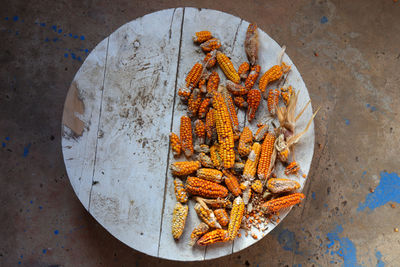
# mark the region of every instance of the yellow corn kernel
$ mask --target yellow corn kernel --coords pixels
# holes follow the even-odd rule
[[[212,38],[212,33],[209,31],[199,31],[198,33],[197,31],[193,37],[193,41],[196,43],[202,43]]]
[[[206,132],[205,126],[203,121],[198,119],[194,123],[195,129],[194,131],[197,137],[198,137],[199,143],[203,144],[205,140],[205,136]]]
[[[270,192],[278,194],[279,193],[283,193],[292,192],[300,188],[300,184],[296,181],[290,179],[280,178],[270,178],[267,183],[267,187]]]
[[[273,166],[274,165],[272,161],[273,159],[274,145],[275,141],[275,137],[272,133],[268,133],[264,139],[261,149],[261,153],[259,161],[258,169],[257,170],[258,178],[261,180],[269,179],[268,178],[270,174]]]
[[[201,118],[205,118],[207,113],[209,109],[209,106],[211,102],[211,99],[209,98],[204,98],[199,107],[198,112],[198,117]]]
[[[188,74],[185,80],[186,82],[186,87],[191,89],[195,88],[200,80],[202,72],[203,72],[203,66],[201,63],[197,62],[192,68]]]
[[[259,65],[256,65],[252,67],[250,72],[246,80],[245,81],[245,88],[248,90],[252,89],[259,75],[261,68]]]
[[[174,181],[174,189],[176,198],[179,202],[184,204],[185,203],[188,201],[188,195],[184,187],[184,185],[182,181],[178,178],[175,178]]]
[[[258,59],[258,49],[259,43],[258,36],[257,25],[253,23],[250,23],[246,32],[246,36],[244,46],[247,57],[251,65],[255,65]]]
[[[214,212],[210,209],[203,203],[196,203],[194,207],[195,210],[200,219],[205,223],[212,228],[221,228],[221,225],[218,223],[216,218]]]
[[[262,141],[267,133],[268,133],[268,124],[263,124],[265,125],[262,125],[258,128],[254,137],[254,140],[258,142]]]
[[[196,88],[196,89],[193,90],[189,98],[188,103],[188,113],[190,117],[192,117],[196,116],[198,110],[202,101],[200,93],[200,90]]]
[[[225,170],[222,171],[225,176],[224,182],[229,190],[234,196],[238,196],[239,195],[242,193],[239,185],[237,177],[234,175],[229,171],[225,169]]]
[[[216,243],[229,241],[228,232],[227,230],[221,229],[217,229],[207,233],[200,238],[197,242],[198,245],[203,246],[204,246]]]
[[[181,143],[179,138],[175,133],[171,133],[170,136],[171,147],[174,157],[178,157],[181,153],[182,149]]]
[[[204,52],[209,52],[213,50],[217,49],[221,47],[221,43],[219,39],[215,38],[212,38],[205,42],[200,45],[200,46]]]
[[[229,222],[229,217],[225,209],[221,208],[219,209],[214,210],[214,213],[219,224],[223,227],[227,226]]]
[[[206,54],[205,59],[204,57],[203,62],[206,68],[209,69],[215,66],[216,62],[216,50],[214,50]]]
[[[238,73],[241,79],[246,79],[248,77],[248,73],[250,68],[250,66],[248,62],[244,62],[239,66],[238,71]]]
[[[245,164],[244,170],[243,173],[243,177],[250,180],[254,179],[257,169],[257,165],[259,161],[260,152],[261,150],[261,146],[259,143],[255,142],[252,147],[252,149]]]
[[[268,213],[275,214],[284,209],[290,207],[299,203],[305,198],[305,195],[301,193],[295,193],[289,195],[277,198],[266,202],[261,205],[261,207],[264,212],[264,213]]]
[[[260,103],[261,99],[261,94],[259,90],[255,89],[251,89],[248,94],[248,97],[247,101],[248,105],[247,116],[249,122],[250,122],[254,119],[255,115]]]
[[[191,120],[190,118],[186,116],[182,116],[181,118],[180,127],[180,137],[181,141],[182,149],[184,153],[187,158],[191,157],[194,151],[193,148],[193,142],[192,131]]]
[[[230,216],[230,220],[228,228],[228,235],[230,240],[234,240],[238,233],[241,223],[244,212],[244,209],[245,205],[242,198],[239,196],[234,200]]]
[[[256,180],[252,183],[251,187],[255,192],[261,194],[263,190],[263,186],[261,181],[260,180]]]
[[[217,61],[220,67],[228,79],[229,79],[235,83],[240,83],[240,79],[239,75],[234,68],[234,67],[231,61],[226,55],[219,51],[217,51]]]
[[[221,157],[223,163],[223,167],[227,169],[231,168],[234,164],[235,157],[234,146],[234,142],[232,126],[230,115],[228,108],[221,93],[215,92],[213,98],[213,106],[215,110],[214,116],[215,118],[216,126],[218,137],[218,141],[220,146],[219,153]]]
[[[275,115],[276,113],[276,108],[278,107],[279,97],[279,90],[277,89],[273,89],[275,90],[269,90],[268,98],[267,99],[267,103],[268,109],[270,113],[270,114]]]
[[[211,97],[212,96],[214,92],[216,92],[219,86],[220,78],[217,72],[216,73],[215,71],[210,74],[207,84],[207,95]]]
[[[222,93],[225,103],[228,108],[230,119],[232,126],[233,131],[239,135],[239,124],[237,115],[233,102],[231,95],[225,87],[221,86],[220,87],[218,90]]]
[[[186,181],[186,189],[189,194],[194,195],[200,196],[208,198],[217,198],[221,197],[222,198],[227,196],[228,192],[227,188],[219,184],[195,177],[188,177]]]
[[[203,179],[213,182],[217,183],[221,183],[222,181],[222,177],[223,175],[221,171],[215,169],[209,168],[201,168],[197,170],[197,177]]]
[[[247,127],[244,127],[242,132],[240,136],[238,147],[238,153],[242,156],[248,156],[251,150],[252,145],[253,141],[253,135],[249,127],[245,126]]]
[[[179,239],[183,232],[185,225],[186,220],[188,213],[188,207],[187,205],[183,205],[179,202],[177,202],[175,206],[173,211],[172,226],[172,234],[174,239]]]
[[[248,106],[248,104],[244,98],[240,96],[236,97],[235,96],[234,101],[235,105],[240,108],[247,108]]]
[[[277,80],[281,78],[283,74],[288,72],[290,70],[290,66],[286,65],[283,61],[281,65],[276,65],[272,67],[264,73],[260,79],[259,84],[259,89],[260,89],[262,93],[264,93],[268,84]]]
[[[222,160],[220,156],[219,149],[220,151],[220,147],[216,142],[215,144],[211,146],[210,151],[210,156],[212,161],[215,168],[220,169],[222,166]]]
[[[195,244],[198,239],[206,233],[207,233],[210,228],[208,225],[203,222],[202,222],[197,226],[195,227],[191,234],[190,238],[189,245],[192,246]]]
[[[201,167],[201,165],[199,161],[184,161],[182,162],[174,162],[170,167],[171,170],[173,175],[181,176],[188,175],[194,172]]]
[[[206,126],[205,124],[207,137],[210,140],[215,139],[213,138],[216,134],[215,123],[214,113],[214,109],[212,108],[211,107],[207,113],[206,118]]]
[[[293,86],[285,86],[281,88],[281,96],[285,105],[287,106],[289,103],[289,99],[294,95],[294,91],[292,87]]]
[[[300,168],[299,164],[295,161],[292,162],[286,167],[284,172],[285,172],[286,175],[294,174],[298,174],[297,173],[300,169]]]
[[[226,87],[229,91],[231,93],[236,96],[241,96],[246,95],[249,91],[248,89],[243,86],[239,84],[237,84],[229,80],[227,81],[226,82]]]

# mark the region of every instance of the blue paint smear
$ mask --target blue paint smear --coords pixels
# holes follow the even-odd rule
[[[316,198],[316,193],[314,192],[312,192],[312,197],[314,201]]]
[[[69,35],[71,38],[73,36],[70,32]]]
[[[57,231],[56,229],[54,232],[55,235],[58,235],[59,233],[58,229]]]
[[[78,61],[81,61],[81,57],[79,55],[77,58]]]
[[[87,49],[84,50],[86,54],[87,53],[90,51]]]
[[[21,261],[18,261],[19,266],[21,263]]]
[[[5,17],[5,20],[9,20],[9,18],[7,17]]]
[[[76,59],[76,55],[73,53],[71,53],[71,55],[72,59]]]
[[[60,39],[56,38],[55,38],[54,37],[53,42],[56,42]]]
[[[22,253],[20,256],[21,260],[23,257]]]
[[[339,249],[336,251],[331,251],[330,255],[338,255],[338,256],[343,258],[343,266],[346,267],[351,267],[360,266],[357,262],[356,249],[354,244],[350,239],[346,237],[340,238],[338,234],[343,232],[343,228],[341,225],[337,225],[335,229],[331,232],[326,234],[327,237],[330,242],[327,246],[328,249],[332,247],[335,242],[339,242]]]
[[[282,245],[284,250],[291,251],[292,251],[296,254],[301,254],[303,253],[299,252],[299,242],[296,241],[294,232],[289,231],[288,229],[284,229],[283,231],[279,233],[278,238],[278,242]]]
[[[57,32],[57,28],[56,25],[53,25],[52,28],[54,31],[55,32]]]
[[[47,25],[44,23],[40,23],[41,28],[42,27],[45,27]]]
[[[323,16],[320,21],[321,24],[324,24],[328,22],[328,18],[325,16]]]
[[[46,254],[47,250],[45,249],[43,249],[42,252],[44,254]]]
[[[368,194],[364,203],[360,203],[357,211],[363,211],[367,206],[371,211],[376,208],[384,205],[390,202],[395,202],[400,203],[400,178],[397,173],[393,173],[381,172],[380,175],[381,177],[379,185],[376,188],[373,193]]]
[[[2,146],[3,148],[6,147],[6,143],[4,142],[2,142]]]
[[[348,125],[350,124],[350,121],[347,119],[345,119],[345,124]]]
[[[41,206],[37,207],[41,210],[44,208]]]
[[[50,41],[48,37],[47,39],[46,37],[45,42],[49,42]]]
[[[78,35],[74,35],[73,39],[74,38],[77,39],[78,37]]]
[[[10,139],[10,137],[6,137],[5,140],[9,141]]]
[[[68,53],[65,53],[64,56],[66,58],[68,58]]]
[[[31,146],[30,142],[28,145],[24,147],[24,151],[23,156],[25,158],[28,156],[30,147],[31,147]]]
[[[19,19],[19,17],[18,16],[14,16],[13,19],[14,21],[18,21]]]
[[[81,40],[85,40],[85,38],[82,34],[80,37]]]
[[[385,265],[385,264],[382,260],[382,256],[381,252],[377,251],[376,250],[376,254],[375,254],[377,259],[377,263],[376,267],[384,267]]]
[[[58,33],[62,33],[62,29],[60,29],[59,28]]]
[[[30,204],[33,204],[33,200],[32,201],[31,199]]]

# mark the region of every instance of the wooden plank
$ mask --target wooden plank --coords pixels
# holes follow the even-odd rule
[[[96,46],[94,50],[88,56],[75,76],[68,93],[64,107],[62,129],[62,146],[65,165],[73,189],[85,208],[88,209],[89,203],[89,195],[92,183],[92,179],[97,137],[97,133],[99,121],[99,112],[101,104],[101,95],[102,95],[108,37]]]
[[[157,256],[164,193],[165,173],[167,166],[168,144],[173,108],[174,92],[182,15],[182,9],[169,9],[144,16],[124,25],[110,36],[99,132],[103,133],[98,141],[96,162],[89,211],[111,234],[128,245],[146,254]]]

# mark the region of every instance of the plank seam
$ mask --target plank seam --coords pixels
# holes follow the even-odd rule
[[[176,95],[178,80],[178,76],[180,61],[181,51],[182,41],[183,27],[185,11],[185,8],[183,8],[181,24],[180,35],[179,45],[178,52],[178,57],[176,71],[175,83],[174,94],[172,109],[172,115],[170,127],[170,131],[171,133],[173,128],[174,116],[175,106],[177,94]],[[159,257],[159,252],[161,243],[161,239],[163,220],[167,190],[168,171],[169,169],[169,161],[171,153],[170,154],[171,146],[170,148],[170,143],[169,141],[168,148],[167,162],[165,174],[164,191],[163,201],[161,213],[160,229],[157,253],[157,257]],[[176,8],[175,8],[173,13],[173,17],[174,16]],[[172,21],[170,26],[171,27],[172,25]]]
[[[98,122],[98,126],[96,139],[95,150],[94,161],[92,177],[91,182],[91,186],[89,194],[89,198],[88,209],[86,210],[90,211],[91,200],[93,185],[93,181],[95,173],[97,157],[98,139],[100,128],[100,124],[102,111],[102,107],[104,88],[105,80],[107,65],[108,54],[109,44],[109,38],[110,40],[109,36],[107,39],[107,43],[106,54],[104,71],[103,76],[102,90],[101,94],[100,105],[99,115]]]

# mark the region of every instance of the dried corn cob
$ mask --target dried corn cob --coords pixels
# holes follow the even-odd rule
[[[242,132],[240,136],[238,147],[238,153],[242,156],[248,156],[251,150],[251,148],[253,141],[253,136],[251,131],[249,127],[244,127]]]
[[[231,61],[226,55],[219,51],[217,51],[217,61],[220,67],[228,79],[229,79],[235,83],[240,83],[240,78],[233,65]]]
[[[224,182],[231,193],[235,196],[237,196],[241,194],[242,193],[236,176],[234,175],[229,171],[225,169],[225,170],[222,171],[225,176]]]
[[[285,105],[287,106],[289,104],[289,100],[291,96],[292,97],[294,93],[294,91],[292,87],[293,86],[285,86],[281,88],[281,96]]]
[[[244,169],[245,164],[241,162],[235,162],[235,163],[232,169],[233,173],[237,175],[242,174]]]
[[[201,145],[196,145],[194,146],[194,150],[198,153],[206,153],[206,154],[210,152],[210,147],[208,145],[204,144],[199,144]]]
[[[194,199],[199,202],[203,202],[209,206],[211,208],[217,209],[220,208],[232,208],[232,203],[227,199],[206,199],[199,197],[195,197]]]
[[[184,187],[184,185],[182,181],[178,178],[175,178],[174,181],[174,188],[175,194],[177,201],[181,202],[182,203],[186,203],[188,200],[188,195]]]
[[[261,68],[259,65],[256,65],[252,67],[250,72],[246,80],[245,81],[245,88],[248,90],[252,89],[259,75]]]
[[[271,134],[273,133],[268,133],[265,138],[261,147],[261,152],[257,172],[259,179],[264,180],[268,178],[271,172],[272,168],[274,164],[273,162],[274,160],[274,154],[273,156],[274,151],[275,135]]]
[[[251,65],[255,65],[257,61],[258,57],[258,36],[257,25],[252,23],[251,24],[250,23],[246,32],[246,37],[244,45],[246,54]]]
[[[229,113],[230,117],[230,120],[232,124],[232,128],[234,132],[234,133],[238,135],[239,129],[239,124],[237,115],[233,102],[231,95],[224,86],[220,86],[218,90],[220,92],[221,92],[225,101],[225,103],[228,108]]]
[[[228,193],[228,192],[227,188],[217,183],[212,182],[195,177],[188,177],[186,181],[186,188],[187,192],[191,194],[208,198],[213,198],[226,197]]]
[[[221,157],[223,163],[223,167],[228,169],[232,167],[234,163],[235,158],[234,149],[234,142],[232,126],[230,116],[227,105],[225,103],[224,98],[220,92],[215,92],[213,98],[213,106],[215,110],[214,116],[215,118],[218,137],[218,141],[220,146],[219,153]]]
[[[201,77],[197,86],[199,89],[201,93],[205,93],[207,92],[206,85],[207,79],[203,77]]]
[[[183,205],[179,202],[177,202],[175,206],[173,211],[172,226],[172,234],[174,239],[179,239],[183,232],[185,225],[186,220],[188,213],[188,207],[187,205]]]
[[[186,116],[182,116],[181,118],[180,127],[180,138],[183,152],[187,158],[191,157],[194,151],[193,150],[193,144],[192,129],[191,122],[190,118]]]
[[[199,107],[198,112],[198,117],[201,118],[205,118],[207,113],[209,109],[209,107],[211,100],[210,98],[204,98]]]
[[[206,118],[206,130],[207,138],[210,140],[214,139],[214,138],[216,135],[215,121],[214,114],[214,109],[212,108],[211,107],[207,113]]]
[[[228,235],[228,231],[223,229],[217,229],[207,233],[200,238],[197,242],[198,245],[203,246],[204,246],[220,242],[224,242],[229,241]]]
[[[229,239],[232,240],[237,236],[241,223],[244,212],[244,207],[245,205],[242,198],[239,196],[234,200],[230,216],[230,220],[228,228],[228,231]]]
[[[206,68],[208,69],[214,67],[216,63],[216,50],[214,50],[206,54],[205,59],[204,57],[203,62]]]
[[[255,142],[252,147],[252,149],[245,164],[244,170],[243,173],[243,177],[250,180],[254,179],[257,170],[257,166],[259,159],[261,149],[261,145],[259,143]]]
[[[300,193],[295,193],[289,195],[274,199],[266,202],[261,205],[261,207],[264,212],[265,213],[269,213],[276,214],[283,209],[287,208],[299,203],[305,198],[304,194]]]
[[[204,52],[209,52],[213,50],[217,49],[221,47],[221,43],[219,39],[215,38],[212,38],[205,42],[200,45],[200,46]]]
[[[268,131],[268,126],[267,124],[263,124],[265,125],[261,125],[257,130],[254,138],[255,141],[259,142],[263,140]]]
[[[182,149],[181,143],[179,138],[175,133],[171,133],[170,136],[171,147],[174,157],[178,157],[181,153]]]
[[[276,65],[272,67],[264,73],[260,79],[259,84],[259,89],[260,89],[262,93],[264,93],[268,84],[277,80],[281,78],[283,74],[288,72],[290,70],[290,66],[286,65],[283,61],[281,65]]]
[[[197,62],[192,68],[188,74],[185,80],[186,82],[186,87],[192,89],[196,87],[201,77],[202,72],[203,70],[203,66],[201,63]]]
[[[289,155],[289,147],[286,141],[285,140],[284,134],[280,134],[275,142],[275,148],[276,148],[279,159],[283,162],[287,162]]]
[[[221,168],[223,163],[219,153],[219,148],[220,150],[219,144],[215,143],[215,144],[211,146],[210,151],[210,156],[212,161],[215,168],[219,169]]]
[[[202,101],[200,93],[200,90],[196,88],[196,89],[193,90],[189,98],[188,103],[188,113],[190,117],[192,117],[196,116],[198,110]]]
[[[221,228],[221,225],[219,224],[213,211],[207,207],[207,205],[203,202],[199,202],[195,204],[194,208],[197,214],[202,221],[212,228]]]
[[[246,181],[241,184],[242,186],[243,188],[244,186],[243,193],[243,201],[246,206],[248,204],[250,200],[252,195],[252,191],[251,189],[250,182],[248,181]]]
[[[248,103],[246,102],[244,98],[239,96],[240,97],[235,97],[234,100],[235,105],[240,108],[246,108],[248,107]]]
[[[261,181],[260,180],[256,180],[252,183],[251,187],[255,192],[261,194],[263,190],[263,186]]]
[[[218,88],[220,80],[220,78],[217,72],[212,72],[209,77],[207,84],[207,94],[208,96],[212,96],[214,92],[216,92]]]
[[[189,241],[189,245],[192,246],[194,245],[199,238],[203,235],[208,232],[209,228],[210,229],[208,225],[203,222],[202,222],[197,226],[196,226],[192,232],[190,238],[192,239]]]
[[[203,179],[213,182],[217,183],[221,183],[222,181],[222,172],[218,170],[209,168],[202,168],[197,170],[197,177]]]
[[[281,193],[292,192],[300,188],[300,184],[294,180],[282,178],[272,178],[268,180],[267,186],[268,190],[272,192],[273,193]]]
[[[223,227],[227,226],[229,222],[229,217],[225,209],[217,209],[213,211],[219,224]]]
[[[198,159],[203,167],[209,168],[213,168],[214,166],[212,161],[210,157],[203,152],[202,152],[198,155]]]
[[[226,82],[226,87],[233,95],[237,96],[241,96],[246,95],[249,91],[248,89],[243,86],[239,84],[237,84],[229,80],[227,81]]]
[[[251,122],[254,118],[257,110],[260,103],[261,98],[261,94],[259,90],[257,89],[251,89],[248,94],[248,98],[247,100],[248,104],[247,117],[249,122]]]
[[[210,31],[199,31],[198,33],[197,31],[193,37],[193,41],[196,43],[202,43],[212,38],[212,35]]]
[[[238,73],[241,79],[246,79],[248,77],[248,73],[250,68],[250,66],[248,62],[244,62],[239,66],[238,71]]]
[[[185,161],[181,162],[175,162],[169,166],[172,171],[172,173],[173,175],[182,176],[190,174],[194,172],[201,167],[201,165],[199,161]]]
[[[269,92],[267,100],[268,109],[270,113],[270,114],[275,115],[276,113],[276,109],[278,105],[279,99],[279,90],[277,89],[272,90],[272,88]]]
[[[297,173],[300,169],[300,167],[296,161],[291,162],[286,168],[285,171],[286,176],[287,175],[294,174],[298,174]]]
[[[205,135],[206,133],[205,126],[202,120],[199,119],[194,122],[195,128],[195,130],[194,131],[198,138],[200,144],[203,144],[205,140]]]
[[[191,94],[191,90],[190,89],[185,87],[186,88],[180,88],[178,92],[178,94],[180,97],[181,101],[186,103],[188,100]]]

